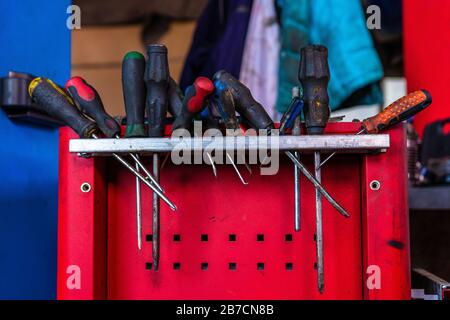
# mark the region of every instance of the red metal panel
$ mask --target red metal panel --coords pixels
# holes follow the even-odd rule
[[[419,133],[422,134],[425,126],[433,121],[450,117],[450,109],[448,105],[448,88],[450,81],[450,34],[449,30],[450,22],[450,1],[409,0],[403,1],[404,13],[404,47],[405,73],[407,80],[409,92],[424,88],[429,90],[433,97],[433,106],[420,113],[415,119],[414,124]]]
[[[298,233],[293,232],[293,165],[284,158],[280,172],[274,176],[260,176],[257,167],[253,166],[254,175],[250,177],[248,186],[243,186],[229,166],[218,166],[219,176],[216,181],[209,166],[166,166],[161,173],[161,182],[167,193],[180,209],[174,214],[163,203],[161,214],[161,262],[159,271],[145,270],[146,262],[151,262],[151,242],[145,242],[142,252],[138,252],[135,238],[134,177],[111,162],[109,170],[109,225],[108,298],[113,299],[362,299],[361,281],[362,277],[360,194],[360,161],[358,156],[335,157],[331,164],[323,169],[323,183],[352,215],[352,219],[344,219],[324,200],[324,215],[325,295],[319,295],[316,284],[314,231],[315,223],[314,189],[308,181],[302,179],[302,231]],[[151,191],[143,190],[143,225],[145,234],[151,233]],[[236,234],[237,241],[229,242],[229,234]],[[293,234],[293,241],[285,242],[285,235]],[[201,242],[201,234],[208,234],[208,241]],[[257,242],[257,234],[264,234],[264,241]],[[229,263],[236,263],[237,270],[229,270]],[[180,242],[173,241],[174,234],[182,236]],[[201,270],[201,263],[208,263],[208,270]],[[257,263],[264,263],[264,270],[257,270]],[[286,270],[286,263],[293,263],[293,270]],[[305,162],[311,164],[311,155],[304,157]],[[174,270],[173,263],[180,263],[180,270]]]
[[[58,241],[57,294],[58,299],[106,299],[106,183],[104,172],[103,159],[85,159],[69,153],[69,139],[77,138],[76,134],[68,128],[62,128],[60,132],[59,183]],[[90,192],[82,192],[81,187],[82,183],[88,183],[91,187]],[[80,289],[75,285],[78,280],[80,281]]]
[[[400,125],[390,130],[391,146],[385,154],[364,156],[363,163],[362,187],[363,197],[363,242],[365,283],[369,275],[374,275],[372,270],[367,268],[374,266],[379,267],[381,288],[368,287],[364,284],[364,299],[411,299],[410,270],[409,223],[407,199],[406,136],[405,127]],[[373,181],[379,181],[381,186],[380,190],[373,190],[369,187]],[[369,274],[365,273],[369,270]]]
[[[325,294],[319,295],[316,285],[314,230],[314,190],[310,183],[302,177],[302,232],[293,232],[293,165],[283,157],[280,172],[275,176],[260,176],[257,167],[253,166],[254,174],[249,179],[250,185],[242,186],[230,166],[219,166],[219,178],[214,180],[210,167],[196,165],[174,166],[168,163],[161,173],[161,182],[170,198],[178,205],[179,211],[174,213],[161,203],[161,264],[158,272],[146,269],[146,263],[151,262],[151,242],[145,242],[141,253],[137,249],[135,226],[135,204],[134,177],[110,158],[107,162],[106,172],[101,171],[99,160],[84,159],[68,154],[68,139],[76,136],[63,129],[61,137],[58,287],[58,298],[104,298],[106,286],[108,299],[362,299],[365,269],[363,261],[382,261],[384,275],[382,294],[364,296],[371,299],[393,296],[389,291],[403,297],[409,296],[409,288],[403,280],[407,277],[409,262],[405,256],[389,251],[391,247],[375,249],[370,246],[384,237],[383,225],[366,220],[365,243],[362,237],[362,216],[367,212],[360,207],[371,201],[361,199],[362,172],[371,166],[361,167],[361,155],[338,155],[323,168],[323,182],[328,190],[353,216],[349,219],[342,218],[324,199]],[[388,154],[369,156],[378,158],[383,172],[391,172],[403,167],[399,163],[404,160],[402,133],[395,129],[392,133],[392,147]],[[66,290],[66,269],[69,264],[81,264],[84,279],[81,290]],[[405,186],[398,182],[383,184],[383,200],[392,200],[394,205],[401,203]],[[151,192],[142,186],[144,235],[151,233]],[[406,205],[389,211],[383,221],[407,226]],[[108,212],[108,256],[104,250],[104,214],[106,193],[101,190],[107,176]],[[329,124],[328,133],[348,133],[357,131],[359,124]],[[78,193],[81,183],[91,179],[99,195]],[[395,238],[409,246],[403,232]],[[306,155],[302,159],[311,167],[312,155]],[[236,241],[229,241],[229,234],[236,234]],[[236,263],[236,270],[229,270],[229,263]],[[257,270],[257,263],[264,263],[264,270]],[[264,241],[257,241],[257,234],[264,235]],[[202,270],[201,263],[208,263],[208,270]],[[180,241],[173,241],[174,234],[180,235]],[[208,241],[201,241],[201,235],[208,235]],[[286,270],[286,263],[292,263],[292,270]],[[380,208],[390,208],[384,202],[379,204]],[[292,241],[286,241],[286,235],[293,235]],[[179,270],[174,270],[174,263],[179,263]],[[107,286],[103,281],[107,271]],[[145,162],[150,165],[150,159],[144,158]],[[398,274],[405,270],[406,277]],[[370,199],[372,194],[365,192]]]

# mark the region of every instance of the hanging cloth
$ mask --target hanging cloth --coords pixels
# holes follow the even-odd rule
[[[194,82],[197,77],[204,76],[211,78],[219,70],[224,69],[235,77],[239,78],[241,64],[245,41],[252,8],[252,0],[210,0],[207,6],[199,19],[194,35],[191,47],[187,57],[180,81],[180,86],[183,90]]]
[[[276,118],[277,113],[275,108],[278,90],[278,76],[280,45],[279,35],[280,31],[274,1],[272,0],[258,0],[253,3],[246,39],[240,73],[240,81],[246,85],[251,91],[254,98],[261,103],[272,118]]]

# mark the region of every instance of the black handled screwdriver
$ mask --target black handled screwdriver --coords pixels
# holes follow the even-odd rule
[[[41,110],[72,128],[82,138],[98,138],[97,134],[99,130],[97,124],[83,116],[76,107],[72,99],[58,86],[49,79],[39,77],[30,82],[29,89],[29,93],[32,99],[37,103],[37,107]],[[172,210],[176,210],[176,206],[162,193],[139,173],[120,156],[113,152],[113,157],[117,160],[149,187],[154,191],[170,206]]]
[[[236,110],[250,123],[253,128],[270,130],[274,128],[274,124],[270,117],[265,110],[252,96],[248,88],[230,74],[225,71],[220,71],[215,74],[213,80],[216,87],[219,85],[230,89],[236,101]],[[291,151],[287,151],[284,153],[289,157],[305,176],[315,187],[319,189],[321,193],[339,213],[346,217],[350,216],[344,208],[335,200],[332,197],[309,171],[304,164],[299,161]]]
[[[308,134],[317,135],[322,135],[330,116],[328,89],[328,85],[330,78],[328,63],[328,48],[318,45],[311,45],[301,49],[301,57],[298,77],[303,89],[303,97],[305,104],[304,109],[306,128]],[[316,207],[316,239],[317,279],[318,289],[320,293],[324,293],[324,267],[323,244],[322,209],[322,203],[321,194],[316,187],[315,197]],[[317,181],[321,182],[320,158],[320,152],[315,150],[314,155],[315,176]]]
[[[183,106],[183,101],[184,97],[183,93],[176,82],[171,76],[169,82],[168,100],[169,98],[168,106],[168,110],[172,117],[175,118],[180,114]]]
[[[146,136],[145,123],[144,125],[145,108],[146,90],[144,81],[145,63],[145,58],[141,53],[134,51],[127,53],[124,57],[122,64],[122,85],[126,115],[126,127],[125,138],[141,138]],[[138,249],[141,250],[142,246],[142,214],[140,181],[136,177],[136,225]],[[139,173],[140,167],[136,162],[136,169]],[[139,159],[139,155],[137,153],[135,158]]]
[[[164,136],[166,115],[168,110],[168,92],[170,79],[170,75],[168,63],[168,54],[167,49],[164,45],[156,44],[152,44],[147,47],[148,60],[146,65],[144,79],[146,84],[147,92],[146,100],[147,104],[148,136],[155,138]],[[154,270],[157,271],[159,266],[160,242],[160,206],[158,198],[154,194],[152,212],[153,213],[152,222],[153,243],[152,253],[154,265]],[[155,152],[153,155],[153,173],[156,179],[159,180],[159,155]]]

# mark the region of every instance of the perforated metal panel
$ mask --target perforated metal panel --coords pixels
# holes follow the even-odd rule
[[[145,241],[141,253],[137,249],[135,221],[135,178],[112,159],[106,158],[106,167],[102,168],[99,159],[82,159],[65,151],[73,134],[63,131],[61,149],[61,161],[73,174],[62,181],[60,196],[60,253],[66,253],[59,261],[59,299],[83,298],[134,299],[320,299],[407,298],[409,294],[409,245],[407,234],[406,190],[399,181],[406,177],[406,163],[402,167],[404,134],[400,127],[391,133],[394,142],[387,153],[367,156],[355,155],[338,155],[322,169],[323,185],[351,213],[351,218],[345,220],[323,199],[325,290],[323,295],[319,294],[316,281],[315,222],[314,188],[302,177],[301,186],[302,208],[302,230],[298,234],[293,230],[293,164],[282,156],[279,174],[272,176],[260,176],[257,166],[252,166],[254,174],[248,178],[249,186],[242,185],[230,166],[218,165],[219,178],[215,179],[208,165],[193,165],[175,166],[168,163],[161,171],[161,182],[167,194],[180,209],[174,213],[161,202],[161,254],[160,269],[155,273],[152,258],[151,191],[142,187],[143,223]],[[367,266],[375,264],[382,265],[382,278],[398,280],[382,283],[382,288],[375,293],[366,289]],[[66,266],[76,263],[86,275],[79,290],[67,289]],[[89,169],[89,177],[98,196],[73,191],[87,178],[77,174],[77,168]],[[356,124],[330,124],[329,133],[356,132],[360,126]],[[381,189],[373,192],[366,184],[376,178],[381,180]],[[397,171],[399,180],[387,182],[386,176]],[[305,155],[302,160],[311,168],[312,155]],[[102,229],[102,217],[107,218],[107,231]],[[98,266],[104,259],[108,262],[106,266]],[[392,240],[403,246],[391,246]],[[385,166],[376,170],[377,162]],[[150,159],[144,157],[144,161],[150,166]]]

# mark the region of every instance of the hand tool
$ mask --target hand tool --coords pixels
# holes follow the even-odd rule
[[[167,48],[163,45],[157,44],[152,44],[147,46],[147,52],[148,58],[145,70],[144,78],[147,89],[147,95],[146,99],[147,103],[148,137],[163,137],[164,135],[166,114],[168,110],[168,95],[170,76],[167,53],[168,54]],[[154,270],[158,271],[160,248],[159,244],[160,240],[160,208],[159,199],[153,194],[153,205],[152,209],[153,217],[152,221],[153,239],[153,249],[152,253],[154,265]],[[153,153],[153,173],[159,180],[159,157],[158,153]]]
[[[391,104],[382,111],[376,115],[363,121],[362,124],[362,129],[355,135],[359,135],[364,133],[369,134],[374,134],[387,129],[414,116],[432,104],[432,98],[430,94],[427,90],[422,89],[411,93],[399,99]],[[320,165],[320,167],[331,159],[337,152],[334,152],[324,160]]]
[[[73,99],[73,100],[80,110],[82,112],[96,121],[100,129],[105,135],[108,138],[115,138],[120,139],[120,127],[116,121],[111,116],[106,113],[103,103],[97,91],[82,78],[75,76],[68,80],[65,86],[67,91]],[[162,188],[152,175],[148,171],[145,167],[133,153],[128,153],[131,157],[139,166],[159,191],[163,192]]]
[[[122,84],[126,116],[126,130],[125,137],[129,138],[146,137],[146,132],[144,122],[145,108],[146,90],[144,81],[145,63],[145,58],[141,53],[132,51],[127,53],[124,57],[122,64]],[[136,177],[136,217],[137,237],[138,249],[141,250],[142,246],[142,216],[140,180]],[[139,165],[136,163],[136,169],[139,173]],[[139,154],[134,155],[139,159]]]
[[[220,71],[214,75],[213,80],[216,86],[220,83],[231,90],[236,103],[236,110],[251,124],[253,128],[261,130],[268,130],[268,135],[274,127],[273,121],[262,106],[252,97],[249,89],[227,72],[223,71]],[[289,158],[315,187],[319,189],[322,194],[339,213],[348,218],[350,216],[343,207],[341,207],[323,187],[300,161],[296,159],[294,154],[290,151],[286,151],[286,154]]]
[[[37,77],[29,84],[29,93],[32,98],[37,104],[37,108],[69,126],[82,138],[98,138],[97,133],[99,129],[96,123],[82,115],[76,107],[71,97],[66,94],[66,92],[50,80],[45,78]],[[175,211],[176,207],[163,193],[147,180],[130,165],[120,156],[113,152],[113,157],[123,165],[163,199],[168,204],[171,209]]]
[[[201,112],[207,105],[206,101],[210,95],[214,92],[214,86],[211,80],[205,77],[199,77],[195,80],[194,84],[186,88],[186,93],[183,100],[181,109],[173,124],[172,130],[183,129],[191,131],[192,127],[192,121],[195,115]],[[211,155],[207,151],[207,155],[212,167],[214,176],[217,177],[217,170]]]
[[[168,110],[174,120],[181,112],[184,96],[181,90],[175,80],[171,77],[170,76],[168,93],[169,99],[168,106]],[[161,171],[164,167],[170,156],[170,153],[167,153],[164,158],[160,167]]]
[[[301,229],[301,203],[300,182],[300,171],[298,167],[294,165],[294,230],[298,233]],[[301,135],[301,118],[297,117],[295,121],[293,130],[292,131],[292,135],[297,136]],[[300,154],[297,150],[294,154],[295,158],[300,161]]]
[[[176,118],[173,124],[173,130],[182,129],[191,131],[192,121],[195,115],[202,111],[206,106],[205,102],[206,98],[214,92],[214,86],[210,79],[203,77],[198,77],[195,81],[193,85],[186,88],[186,91],[182,106],[181,112],[179,114]]]
[[[169,99],[168,110],[174,119],[175,118],[180,114],[182,109],[184,96],[183,93],[176,82],[172,77],[170,77],[169,84],[169,89],[168,93]]]
[[[217,102],[216,105],[218,107],[218,111],[225,124],[226,129],[230,129],[236,131],[241,129],[236,116],[236,112],[235,99],[231,90],[227,88],[220,82],[216,82],[217,86],[215,84],[215,98]],[[245,154],[243,154],[244,159],[244,164],[249,173],[252,174],[252,170],[245,160]],[[227,156],[236,170],[237,166],[231,160],[232,157],[227,152]],[[237,174],[242,177],[240,173]]]
[[[326,125],[330,116],[328,89],[328,85],[330,78],[328,63],[328,50],[325,46],[312,45],[301,48],[301,57],[298,77],[303,89],[303,97],[305,104],[304,110],[306,127],[308,134],[317,135],[323,134]],[[316,188],[316,238],[317,280],[319,292],[324,293],[324,268],[323,245],[322,208],[322,201],[320,192]],[[321,182],[320,159],[320,152],[315,150],[314,155],[315,176],[318,182]]]
[[[237,120],[235,107],[233,98],[230,91],[225,89],[225,90],[220,87],[218,89],[215,85],[215,92],[214,97],[210,99],[209,110],[212,116],[215,114],[220,116],[224,123],[226,129],[229,129],[234,131],[239,129],[239,125]],[[248,185],[248,182],[244,179],[242,175],[229,152],[226,152],[226,156],[228,160],[232,165],[242,184]],[[214,123],[215,122],[210,122],[210,125]],[[217,129],[219,129],[218,124],[217,125]]]
[[[284,113],[280,122],[280,126],[279,131],[280,131],[280,135],[284,135],[286,134],[288,130],[293,128],[297,119],[299,118],[304,107],[304,102],[298,96],[293,98],[291,102],[291,103],[285,113]]]
[[[297,136],[301,134],[301,113],[303,109],[304,105],[303,100],[300,99],[300,90],[298,87],[294,87],[292,91],[292,99],[291,103],[284,114],[280,122],[280,135],[285,135],[288,129],[292,129],[292,135]],[[294,231],[299,232],[301,228],[300,198],[300,172],[297,166],[294,165]],[[297,160],[300,160],[299,152],[295,151],[294,154]]]

